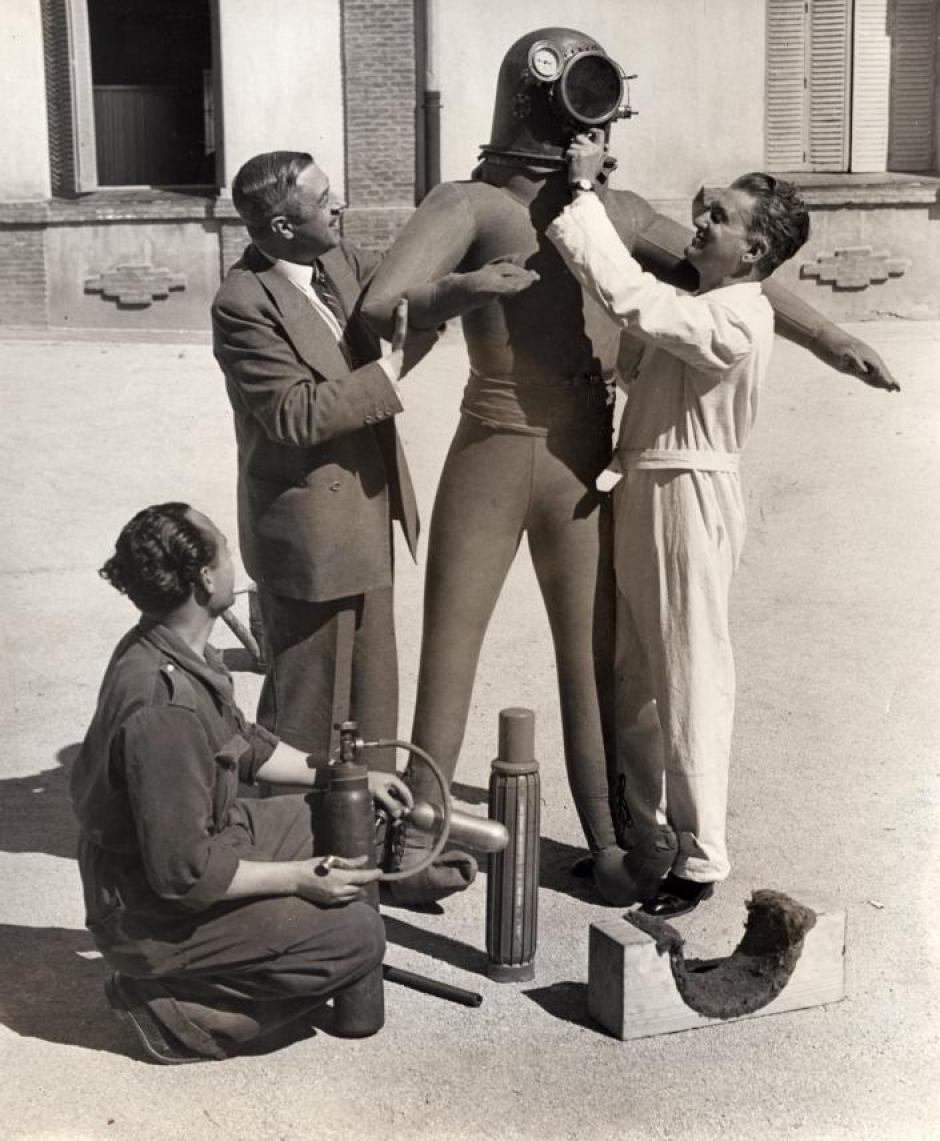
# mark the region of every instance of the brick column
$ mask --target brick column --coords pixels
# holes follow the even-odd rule
[[[415,200],[415,37],[413,0],[342,0],[342,33],[346,135],[346,194],[349,207],[344,219],[344,234],[359,245],[384,250],[413,211]]]
[[[47,321],[47,306],[44,228],[40,225],[8,225],[0,223],[0,325],[45,325]]]

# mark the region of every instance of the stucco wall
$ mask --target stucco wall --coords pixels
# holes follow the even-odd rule
[[[3,103],[0,115],[0,153],[6,157],[0,167],[0,201],[39,199],[49,195],[50,190],[43,50],[39,0],[3,0],[0,22],[0,76],[7,77],[2,84]]]
[[[344,193],[343,106],[339,0],[222,0],[220,11],[225,182],[227,186],[242,163],[257,152],[279,149],[312,151],[338,192]]]
[[[627,186],[652,199],[687,199],[705,182],[719,182],[763,164],[764,62],[764,4],[750,0],[583,0],[575,6],[568,0],[477,0],[472,4],[436,0],[438,68],[442,91],[441,143],[443,180],[465,178],[475,164],[478,145],[488,140],[499,63],[509,45],[526,32],[551,25],[574,27],[594,37],[628,73],[639,77],[631,83],[632,102],[638,117],[614,125],[611,148],[621,162],[613,185]]]
[[[935,217],[936,207],[921,203],[886,203],[878,207],[821,205],[812,210],[810,240],[797,256],[778,271],[779,280],[838,322],[893,317],[936,319],[940,314],[940,293],[936,287],[940,262],[940,224]]]

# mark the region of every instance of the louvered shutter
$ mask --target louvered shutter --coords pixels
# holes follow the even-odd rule
[[[891,70],[888,148],[888,170],[917,172],[930,170],[932,166],[935,104],[934,89],[937,49],[937,18],[935,0],[894,0],[890,25],[891,45]]]
[[[806,0],[767,0],[766,163],[769,170],[794,171],[806,169],[807,161],[806,128],[807,124],[806,61],[808,30]]]
[[[97,184],[90,54],[86,0],[41,0],[52,192],[61,195],[96,189]]]
[[[809,165],[813,171],[846,171],[848,164],[849,59],[851,0],[811,0],[810,13],[809,80]]]
[[[888,33],[888,0],[856,0],[853,60],[851,170],[858,173],[886,171],[887,167],[890,74],[890,39]]]

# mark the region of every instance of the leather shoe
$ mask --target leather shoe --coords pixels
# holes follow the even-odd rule
[[[710,898],[714,892],[714,884],[710,882],[695,882],[670,873],[662,882],[655,897],[644,905],[642,910],[646,913],[658,918],[667,919],[687,914],[696,908],[699,903]]]
[[[211,1061],[210,1057],[191,1050],[181,1042],[157,1020],[144,1001],[134,993],[133,980],[115,971],[104,983],[106,997],[115,1015],[133,1029],[148,1057],[157,1064],[176,1065]]]

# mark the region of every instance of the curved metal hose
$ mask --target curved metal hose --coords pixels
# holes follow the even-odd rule
[[[405,871],[383,872],[380,877],[381,882],[394,882],[409,878],[427,869],[442,852],[449,836],[451,809],[452,802],[447,781],[436,764],[428,753],[411,742],[394,739],[380,739],[374,741],[362,742],[362,749],[395,747],[418,757],[428,766],[441,792],[444,818],[444,822],[438,837],[426,855],[419,863]]]

